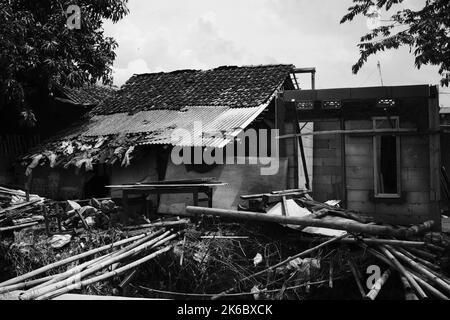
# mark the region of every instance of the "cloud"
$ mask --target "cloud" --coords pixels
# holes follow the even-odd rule
[[[275,63],[292,63],[299,67],[317,67],[317,87],[322,88],[366,86],[380,86],[380,78],[376,67],[378,60],[382,63],[384,85],[437,84],[440,78],[435,67],[425,67],[420,70],[414,69],[414,57],[405,48],[389,51],[370,58],[367,63],[356,76],[352,74],[351,68],[359,56],[357,45],[359,38],[368,31],[365,18],[359,17],[352,22],[340,25],[339,21],[353,0],[326,0],[322,1],[296,0],[234,0],[222,1],[200,0],[179,1],[175,0],[158,1],[154,0],[129,0],[130,14],[116,24],[105,23],[105,34],[114,37],[119,44],[115,65],[115,84],[121,84],[134,73],[169,71],[180,69],[203,69],[226,65],[249,65]],[[304,79],[300,86],[309,87],[309,79]],[[419,5],[423,0],[411,0],[413,5]]]
[[[210,12],[198,18],[194,23],[189,26],[186,40],[184,44],[184,53],[190,53],[184,57],[189,57],[195,60],[202,65],[210,67],[225,64],[238,64],[242,62],[242,58],[245,54],[241,48],[238,48],[234,42],[224,37],[216,23],[216,17],[214,13]]]
[[[141,59],[137,59],[129,62],[125,68],[118,68],[114,67],[113,70],[114,84],[120,86],[122,85],[134,74],[150,73],[151,71],[147,64],[145,60]]]

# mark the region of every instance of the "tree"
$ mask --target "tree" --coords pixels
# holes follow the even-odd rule
[[[28,123],[33,123],[35,119],[33,111],[37,101],[41,101],[47,97],[55,86],[65,86],[78,87],[88,83],[93,84],[99,81],[107,84],[112,82],[112,65],[116,56],[114,50],[117,46],[115,40],[104,35],[102,24],[104,20],[118,21],[128,13],[127,0],[45,0],[41,1],[19,0],[0,0],[0,109],[14,108],[16,114],[21,114]],[[80,10],[80,28],[69,28],[69,21],[75,17],[76,11],[72,12],[68,10],[70,5],[76,5]]]
[[[360,52],[360,57],[352,69],[355,74],[359,71],[369,57],[381,51],[392,49],[396,49],[402,46],[408,46],[415,57],[415,65],[418,69],[423,65],[434,65],[439,66],[439,73],[441,76],[441,86],[448,86],[450,81],[450,0],[426,0],[423,6],[420,10],[414,10],[406,8],[401,9],[392,14],[389,20],[383,21],[383,25],[378,26],[362,37],[358,45]],[[354,5],[348,8],[348,13],[342,18],[341,23],[353,20],[356,16],[361,15],[369,17],[374,7],[380,10],[386,10],[387,13],[397,5],[403,3],[405,0],[353,0]]]

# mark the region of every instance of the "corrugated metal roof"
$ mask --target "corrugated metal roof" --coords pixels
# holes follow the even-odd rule
[[[143,134],[140,144],[198,145],[193,137],[204,137],[200,145],[212,147],[223,147],[234,137],[253,121],[261,112],[265,110],[268,104],[264,104],[258,107],[240,108],[209,106],[186,107],[180,111],[172,110],[160,110],[142,111],[134,114],[120,113],[94,116],[88,121],[79,126],[72,129],[68,135],[63,136],[58,140],[70,139],[80,135],[88,137],[117,135]],[[177,142],[173,138],[184,132],[174,130],[185,130],[189,135],[188,139]]]

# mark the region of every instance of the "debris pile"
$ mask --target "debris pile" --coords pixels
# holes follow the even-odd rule
[[[0,187],[0,233],[11,232],[11,231],[35,225],[44,220],[44,218],[41,214],[40,205],[46,200],[36,195],[32,194],[27,196],[25,192],[21,190],[16,190],[3,187]]]
[[[242,196],[244,201],[238,211],[190,206],[180,217],[165,217],[129,226],[118,224],[116,217],[121,208],[109,199],[59,202],[47,201],[39,203],[44,219],[40,223],[16,232],[4,258],[11,266],[12,271],[0,278],[0,294],[14,296],[20,299],[52,299],[70,292],[99,295],[110,295],[146,298],[209,299],[322,299],[326,298],[371,299],[448,299],[450,295],[449,260],[450,236],[432,231],[433,220],[414,226],[397,226],[373,223],[370,218],[339,206],[339,201],[318,202],[310,197],[308,191],[297,189]]]

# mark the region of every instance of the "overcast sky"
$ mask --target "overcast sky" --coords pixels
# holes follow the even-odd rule
[[[179,69],[206,69],[226,65],[250,65],[284,63],[294,64],[298,67],[317,67],[316,87],[321,88],[372,86],[379,86],[381,82],[376,63],[380,60],[384,85],[438,84],[440,78],[437,72],[437,67],[424,67],[420,70],[414,69],[414,59],[407,48],[388,52],[371,58],[357,75],[352,74],[351,67],[358,58],[357,44],[359,37],[368,31],[367,20],[363,17],[340,26],[339,21],[351,4],[352,0],[324,0],[318,1],[298,0],[129,0],[130,14],[116,24],[105,23],[105,34],[113,37],[118,41],[117,58],[114,65],[115,75],[115,84],[120,86],[131,76],[136,73],[171,71]],[[441,104],[450,107],[450,94],[441,94]],[[310,88],[309,78],[302,79],[301,87]],[[419,5],[426,0],[405,0],[415,6]],[[440,90],[450,92],[450,88],[444,88]],[[389,17],[382,12],[382,19]]]

